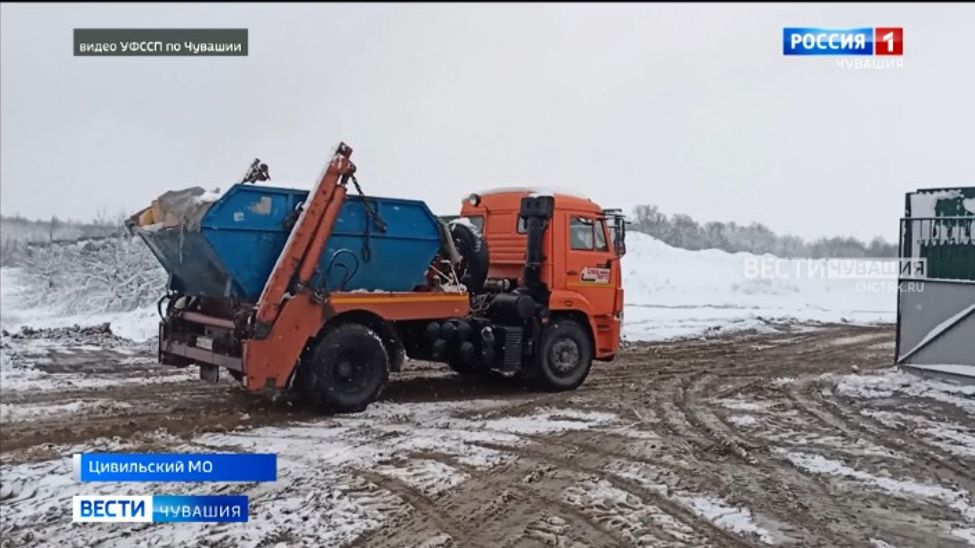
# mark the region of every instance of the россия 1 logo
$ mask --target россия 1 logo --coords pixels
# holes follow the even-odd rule
[[[834,29],[810,27],[785,27],[783,31],[783,55],[890,55],[899,56],[903,55],[903,27],[873,27],[846,29]]]

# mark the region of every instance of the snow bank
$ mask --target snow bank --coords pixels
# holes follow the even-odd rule
[[[710,250],[693,251],[675,248],[642,233],[628,233],[627,238],[627,253],[622,260],[625,295],[624,336],[631,340],[654,340],[699,335],[721,331],[765,327],[771,322],[842,322],[863,323],[894,322],[896,315],[896,287],[888,280],[839,277],[834,260],[780,259],[773,256]]]

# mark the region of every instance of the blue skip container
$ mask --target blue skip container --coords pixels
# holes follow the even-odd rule
[[[197,226],[186,223],[160,228],[134,226],[133,231],[140,235],[170,275],[170,289],[188,295],[238,298],[246,302],[256,302],[281,252],[298,216],[298,207],[307,197],[309,191],[263,186],[236,184],[206,209]],[[425,272],[440,248],[439,222],[423,201],[368,196],[368,202],[386,227],[384,231],[369,217],[362,197],[347,194],[311,284],[314,288],[326,291],[410,291],[425,282]]]

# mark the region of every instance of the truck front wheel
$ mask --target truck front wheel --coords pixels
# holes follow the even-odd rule
[[[377,398],[388,380],[389,370],[389,359],[382,341],[374,331],[363,325],[350,323],[338,326],[328,331],[319,342],[307,363],[303,365],[305,369],[301,385],[306,397],[317,406],[326,411],[344,413],[362,411]]]
[[[537,370],[535,380],[548,390],[559,391],[576,389],[587,377],[591,368],[593,356],[592,344],[586,329],[572,319],[561,319],[547,326],[542,335],[536,360]]]

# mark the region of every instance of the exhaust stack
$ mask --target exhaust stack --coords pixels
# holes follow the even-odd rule
[[[554,210],[554,196],[537,194],[522,198],[519,216],[525,219],[527,238],[527,245],[524,272],[525,289],[540,303],[547,304],[549,293],[541,278],[541,266],[544,259],[542,248],[544,234],[552,217]]]

